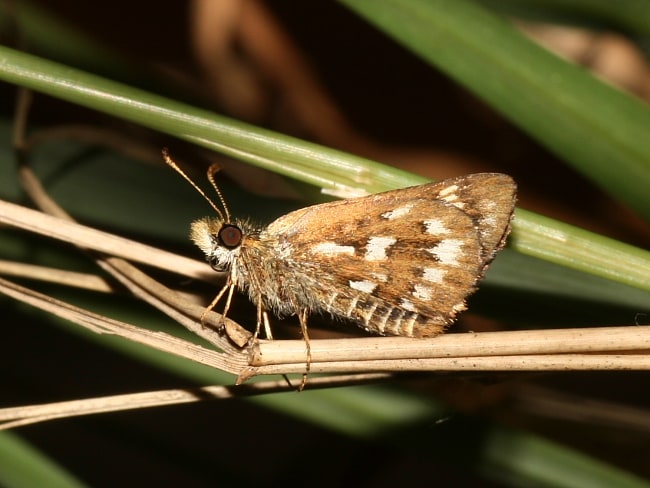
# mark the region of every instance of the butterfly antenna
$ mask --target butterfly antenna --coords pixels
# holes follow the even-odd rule
[[[223,208],[225,215],[225,223],[231,223],[229,211],[224,198],[219,188],[216,183],[214,176],[221,168],[217,163],[213,163],[207,170],[207,177],[213,187],[215,191],[218,196]]]
[[[225,219],[224,214],[217,206],[194,181],[186,174],[170,156],[167,148],[162,148],[162,155],[165,162],[185,179],[197,191],[198,191],[217,213],[222,220],[227,223],[230,222],[230,216],[221,193],[215,184],[213,175],[214,171],[211,172],[213,165],[208,169],[208,178],[215,189],[224,208],[225,212]]]

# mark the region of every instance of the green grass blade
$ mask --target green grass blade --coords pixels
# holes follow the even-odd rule
[[[276,172],[329,190],[334,193],[355,194],[378,191],[421,183],[427,181],[421,177],[365,159],[260,128],[223,116],[56,63],[5,47],[0,46],[0,79],[87,107],[122,118]]]
[[[650,0],[619,0],[615,2],[608,0],[480,0],[478,2],[496,11],[510,15],[518,15],[529,17],[564,20],[566,22],[579,22],[583,24],[596,24],[616,29],[638,37],[650,37]]]
[[[648,290],[650,290],[650,252],[641,249],[534,213],[519,209],[516,214],[516,221],[511,238],[511,246],[519,252],[622,283]],[[541,247],[540,242],[545,243]]]
[[[611,487],[640,488],[650,485],[647,481],[572,449],[534,435],[524,434],[504,429],[493,429],[487,437],[485,462],[483,469],[486,475],[506,483],[510,486],[523,486],[528,484],[531,480],[535,480],[535,486],[568,487],[587,486],[591,488],[607,488]]]
[[[0,432],[0,458],[2,462],[0,468],[0,485],[7,488],[18,487],[35,487],[39,486],[55,488],[78,488],[86,485],[32,447],[18,436],[10,432]]]

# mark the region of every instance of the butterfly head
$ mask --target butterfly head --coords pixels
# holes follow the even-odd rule
[[[221,210],[205,193],[176,163],[169,154],[165,147],[162,153],[164,161],[182,176],[190,185],[196,189],[217,213],[218,217],[208,217],[195,221],[191,226],[190,238],[205,254],[207,260],[216,271],[226,271],[230,270],[234,261],[238,255],[245,236],[246,224],[232,221],[224,199],[215,181],[214,176],[219,169],[219,165],[213,164],[208,168],[207,177],[219,198],[222,208]]]
[[[217,271],[228,271],[239,254],[240,249],[244,238],[244,233],[240,225],[236,223],[228,223],[220,218],[205,217],[192,223],[190,235],[191,239],[204,253],[208,262]]]

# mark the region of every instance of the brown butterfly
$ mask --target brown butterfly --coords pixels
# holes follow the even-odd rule
[[[228,273],[227,283],[210,305],[209,311],[227,294],[224,315],[228,310],[234,289],[245,291],[258,309],[257,331],[263,325],[270,336],[268,311],[280,317],[297,314],[306,340],[308,316],[313,313],[326,314],[353,322],[369,331],[384,335],[428,337],[441,333],[466,306],[464,301],[472,293],[498,251],[502,249],[509,231],[516,198],[516,185],[510,176],[494,173],[473,174],[407,188],[307,207],[284,215],[266,226],[258,226],[247,220],[232,219],[214,180],[215,166],[208,169],[208,178],[223,203],[223,213],[163,150],[165,161],[191,183],[215,209],[217,216],[199,219],[191,225],[191,239],[205,254],[214,269]]]

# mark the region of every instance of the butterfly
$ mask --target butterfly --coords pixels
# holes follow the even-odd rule
[[[263,325],[267,336],[271,336],[268,313],[281,317],[297,315],[307,342],[308,317],[313,314],[323,314],[354,323],[366,330],[377,334],[413,337],[430,337],[441,333],[466,307],[466,299],[473,292],[497,253],[503,248],[510,230],[516,199],[516,184],[510,176],[497,173],[478,173],[381,193],[305,207],[282,216],[266,226],[257,225],[248,220],[232,218],[214,181],[215,165],[208,170],[208,177],[224,206],[222,212],[163,150],[164,160],[198,190],[216,211],[216,216],[201,218],[191,224],[190,239],[202,250],[213,269],[228,273],[227,282],[206,310],[211,310],[226,295],[224,315],[228,310],[235,289],[244,292],[257,307],[257,333]]]

